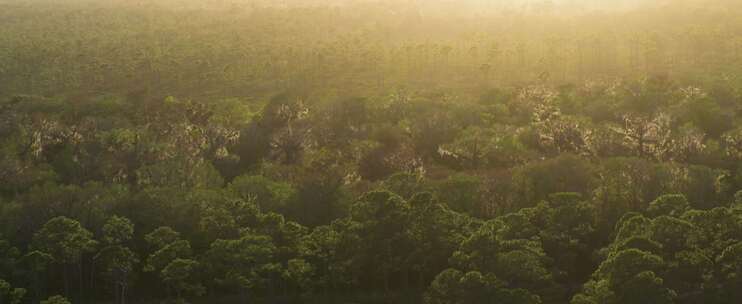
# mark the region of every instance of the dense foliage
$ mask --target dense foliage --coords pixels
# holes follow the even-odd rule
[[[742,19],[732,1],[678,1],[665,6],[616,11],[567,13],[546,2],[519,11],[490,6],[481,11],[451,5],[355,1],[340,5],[246,2],[201,4],[188,1],[137,2],[35,1],[0,2],[0,303],[145,303],[149,302],[521,304],[742,303],[742,99]]]

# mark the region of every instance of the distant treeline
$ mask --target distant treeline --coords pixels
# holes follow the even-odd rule
[[[547,83],[555,86],[592,80],[636,79],[648,75],[663,75],[682,82],[695,82],[722,77],[736,78],[742,68],[742,20],[739,16],[739,5],[718,0],[695,6],[691,0],[642,10],[607,12],[594,11],[570,16],[514,10],[475,15],[455,15],[454,8],[433,13],[424,4],[358,3],[332,8],[317,6],[288,8],[264,7],[251,2],[217,5],[210,9],[174,9],[146,1],[123,4],[56,2],[52,4],[18,1],[2,4],[0,11],[0,87],[1,95],[28,94],[55,96],[90,97],[102,93],[125,94],[139,89],[162,95],[225,97],[244,96],[270,96],[287,88],[319,91],[325,94],[358,95],[366,96],[402,86],[413,89],[437,88],[444,92],[468,93],[488,87]]]

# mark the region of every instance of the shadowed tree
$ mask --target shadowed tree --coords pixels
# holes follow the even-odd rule
[[[44,291],[44,286],[46,285],[48,265],[54,262],[54,258],[49,254],[38,250],[34,250],[23,256],[21,260],[29,273],[31,285],[33,301],[35,302],[41,300],[41,297]]]
[[[20,304],[26,292],[26,290],[22,288],[14,288],[6,281],[0,278],[0,303],[9,304]]]
[[[217,240],[213,242],[203,258],[203,263],[208,272],[216,278],[216,284],[238,291],[243,301],[248,302],[255,297],[250,294],[261,290],[268,286],[272,275],[280,270],[280,264],[276,263],[275,256],[277,249],[270,237],[244,230],[239,239],[229,240]]]
[[[134,226],[128,219],[122,217],[112,216],[103,227],[103,243],[104,247],[93,257],[94,265],[101,267],[107,280],[112,283],[115,303],[124,304],[126,301],[127,289],[129,285],[130,278],[135,266],[139,261],[136,254],[129,248],[125,245],[133,238]]]
[[[168,288],[168,292],[174,292],[177,300],[181,302],[186,294],[200,295],[204,293],[203,286],[199,283],[193,282],[195,269],[198,265],[198,262],[191,259],[192,253],[191,247],[188,241],[180,239],[180,234],[169,227],[159,227],[145,236],[145,240],[156,250],[146,258],[144,269],[145,272],[155,272],[162,281]]]
[[[79,222],[65,217],[57,217],[50,220],[34,235],[33,244],[33,248],[43,252],[47,253],[53,257],[55,263],[60,264],[63,270],[65,294],[69,295],[69,267],[76,265],[78,269],[79,281],[79,296],[82,301],[83,297],[83,291],[85,288],[83,285],[83,257],[85,253],[90,252],[95,248],[97,242],[92,239],[93,234],[81,226]]]

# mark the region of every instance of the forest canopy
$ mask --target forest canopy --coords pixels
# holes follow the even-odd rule
[[[554,1],[228,0],[0,0],[0,303],[406,303],[444,304],[509,303],[513,304],[740,303],[742,278],[742,2],[729,0],[564,0]]]

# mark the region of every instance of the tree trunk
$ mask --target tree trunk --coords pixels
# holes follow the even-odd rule
[[[125,304],[126,302],[126,291],[127,285],[126,283],[122,283],[121,286],[121,291],[120,298],[121,304]]]
[[[423,269],[425,269],[421,267],[419,271],[417,273],[418,278],[417,279],[418,283],[417,281],[418,288],[419,290],[423,290],[425,287],[424,280],[424,276]]]
[[[63,273],[64,289],[65,297],[68,297],[69,299],[69,284],[68,271],[68,267],[67,263],[62,265],[63,269]]]
[[[389,287],[389,274],[388,272],[384,272],[383,276],[384,292],[388,294],[390,288]]]
[[[39,277],[38,272],[34,270],[32,273],[32,277],[33,295],[32,302],[37,304],[40,300],[40,296],[41,290],[40,285],[40,281]]]
[[[241,302],[245,304],[249,303],[248,302],[248,294],[247,290],[243,288],[240,292]]]
[[[91,263],[90,276],[90,281],[89,286],[91,291],[95,290],[94,272],[95,270],[95,261],[94,259]]]
[[[78,263],[79,283],[79,302],[85,302],[84,299],[84,290],[83,292],[84,286],[82,261],[82,257],[81,257],[79,262]]]
[[[405,289],[407,289],[407,290],[411,289],[412,284],[411,283],[411,276],[412,276],[410,267],[406,267],[405,270]]]

